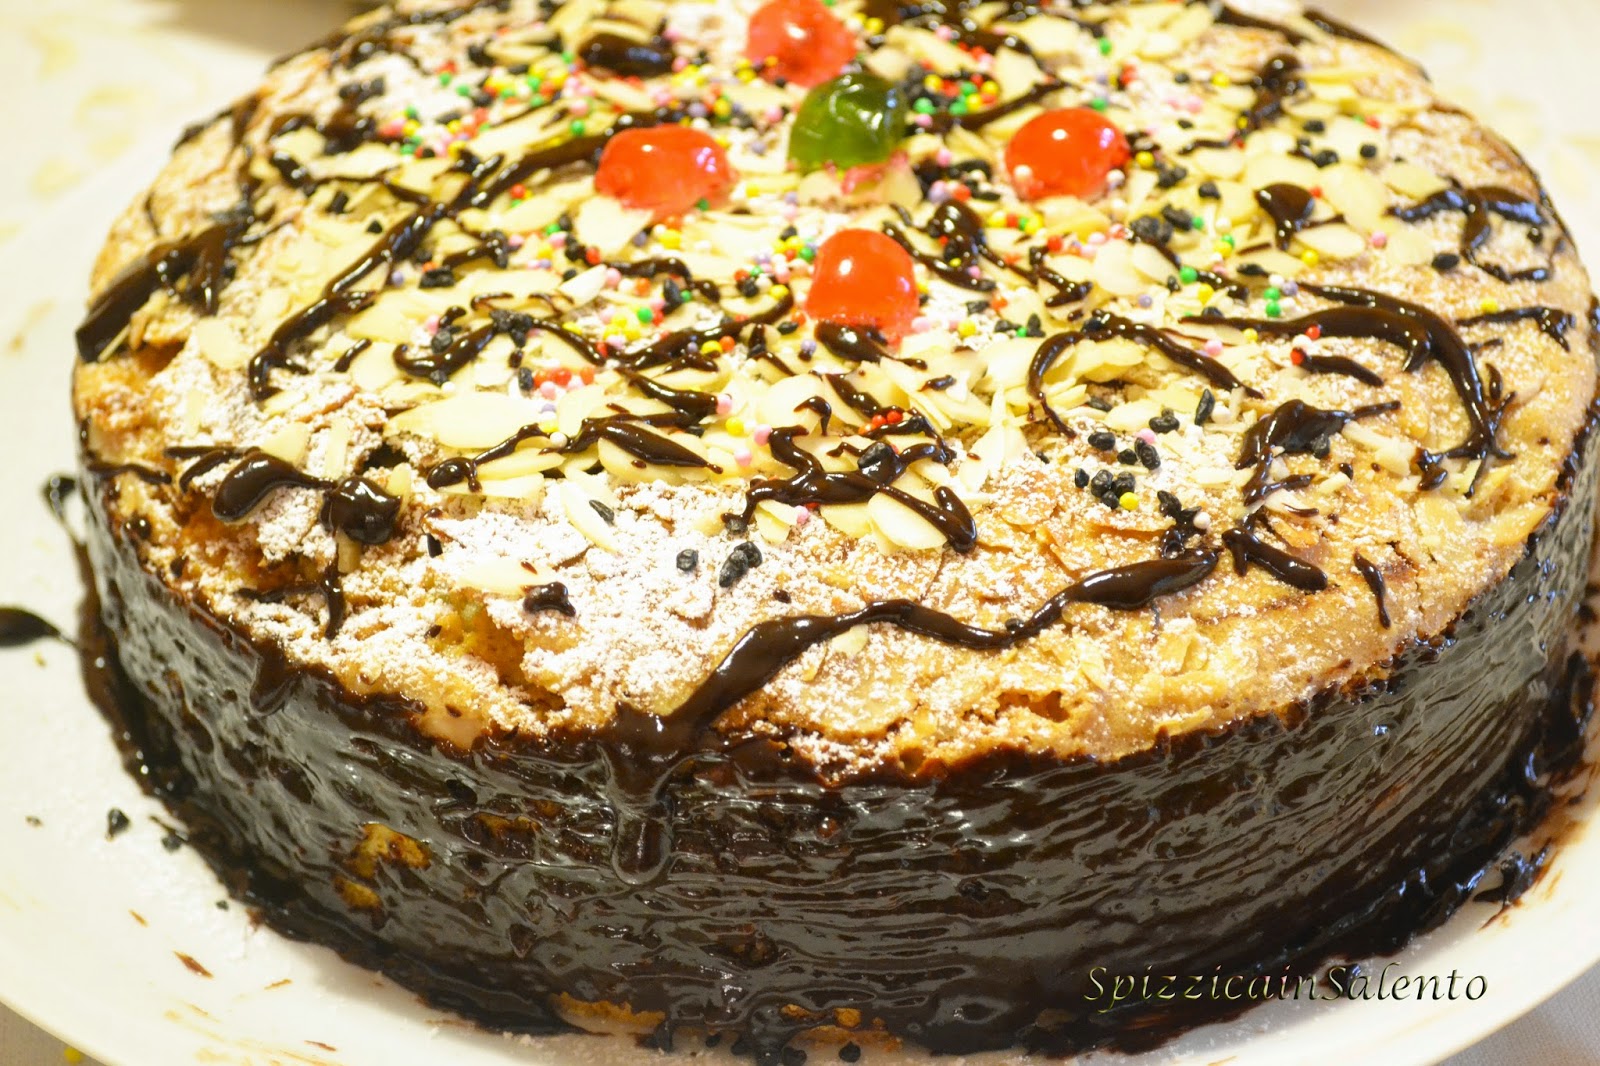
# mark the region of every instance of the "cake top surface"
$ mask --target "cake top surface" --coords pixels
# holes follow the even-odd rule
[[[1559,498],[1558,479],[1593,395],[1589,284],[1555,212],[1515,151],[1436,95],[1413,66],[1324,15],[1283,5],[926,3],[790,0],[510,0],[381,8],[274,68],[259,91],[186,135],[166,170],[116,225],[98,266],[74,389],[93,469],[117,479],[115,508],[138,525],[138,551],[177,590],[356,690],[413,697],[422,731],[465,748],[487,733],[603,728],[625,717],[685,737],[707,730],[773,732],[821,766],[948,763],[998,746],[1115,758],[1172,735],[1278,709],[1364,675],[1413,638],[1438,632],[1513,564]]]

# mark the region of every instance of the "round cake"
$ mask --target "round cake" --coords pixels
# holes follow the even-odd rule
[[[186,133],[166,169],[115,225],[97,266],[73,384],[107,671],[144,761],[213,865],[280,930],[327,944],[468,1017],[511,1030],[626,1029],[665,1047],[704,1039],[772,1063],[905,1041],[939,1051],[1139,1045],[1239,1005],[1230,1000],[1103,995],[1111,974],[1302,976],[1331,958],[1393,948],[1479,891],[1581,749],[1588,690],[1575,642],[1595,501],[1595,326],[1588,280],[1556,211],[1512,148],[1436,95],[1420,69],[1331,18],[1284,4],[754,0],[481,0],[385,6],[273,67],[258,91]]]

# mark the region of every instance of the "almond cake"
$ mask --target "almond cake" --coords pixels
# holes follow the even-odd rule
[[[771,1063],[905,1042],[943,1051],[1140,1045],[1227,1009],[1220,1003],[1094,1002],[1090,971],[1298,975],[1332,956],[1392,948],[1469,897],[1581,747],[1588,675],[1574,648],[1595,503],[1595,336],[1589,282],[1557,213],[1516,151],[1435,93],[1419,68],[1328,16],[1286,4],[920,0],[479,0],[383,6],[272,68],[258,90],[185,134],[169,165],[116,223],[97,265],[73,383],[107,667],[143,756],[214,866],[280,930],[328,944],[465,1016],[511,1030],[624,1029],[665,1048],[703,1039]]]

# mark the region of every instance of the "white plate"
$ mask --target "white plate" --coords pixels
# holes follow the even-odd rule
[[[0,654],[0,720],[0,1001],[110,1065],[149,1066],[194,1062],[256,1066],[507,1066],[638,1061],[645,1056],[629,1041],[582,1037],[517,1042],[474,1029],[321,949],[291,943],[252,926],[241,906],[218,909],[224,893],[197,855],[160,847],[162,810],[124,774],[104,722],[82,696],[71,649],[46,645]],[[1600,882],[1600,820],[1580,816],[1539,884],[1506,913],[1478,903],[1398,957],[1390,975],[1483,977],[1487,990],[1479,1000],[1268,1004],[1227,1025],[1208,1027],[1145,1057],[1089,1056],[1086,1060],[1124,1066],[1227,1061],[1235,1066],[1375,1057],[1386,1063],[1427,1063],[1463,1048],[1531,1009],[1600,959],[1600,922],[1594,921],[1591,886]],[[73,450],[66,398],[74,328],[89,264],[115,209],[161,165],[165,138],[74,193],[12,240],[0,265],[0,419],[8,438],[0,486],[10,512],[0,527],[0,602],[36,608],[70,630],[79,593],[70,546],[37,497],[47,474],[70,469]],[[1491,58],[1480,41],[1497,41],[1492,73],[1534,101],[1466,95],[1541,161],[1584,247],[1600,248],[1595,200],[1581,180],[1583,164],[1600,139],[1559,101],[1593,99],[1589,86],[1540,83],[1532,76],[1582,70],[1580,12],[1560,1],[1464,5],[1447,30],[1407,27],[1402,5],[1354,0],[1326,6],[1424,56],[1447,85]],[[113,805],[128,813],[134,828],[107,842],[105,816]],[[191,973],[177,953],[199,960],[211,977]],[[1573,813],[1590,814],[1600,798],[1591,794]],[[972,1062],[1017,1062],[1017,1056],[989,1056]],[[1516,20],[1494,20],[1515,6]]]

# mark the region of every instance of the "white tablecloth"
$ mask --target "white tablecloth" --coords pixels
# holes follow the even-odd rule
[[[332,0],[0,0],[0,70],[6,71],[5,110],[12,123],[0,166],[0,256],[34,212],[75,188],[86,175],[115,165],[133,147],[149,137],[167,136],[251,85],[267,58],[284,53],[323,33],[346,9]],[[1600,36],[1600,6],[1582,0],[1323,0],[1321,5],[1423,60],[1445,92],[1486,118],[1518,145],[1544,174],[1559,206],[1591,257],[1600,246],[1600,149],[1600,71],[1583,47]],[[1451,1061],[1449,1066],[1488,1066],[1503,1063],[1600,1064],[1600,969],[1596,969],[1535,1012]],[[44,1066],[89,1060],[0,1006],[0,1066]]]

